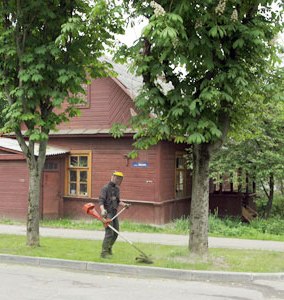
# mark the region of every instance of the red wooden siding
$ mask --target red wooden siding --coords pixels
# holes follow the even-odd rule
[[[90,105],[85,108],[81,108],[81,114],[79,117],[75,117],[67,123],[62,124],[58,127],[61,129],[92,128],[98,128],[103,129],[111,127],[113,123],[122,123],[126,124],[130,117],[130,108],[134,106],[132,101],[130,97],[110,78],[104,78],[102,79],[96,79],[91,82],[90,94]]]
[[[134,108],[133,102],[125,92],[117,85],[115,81],[111,80],[110,85],[109,106],[109,126],[111,127],[113,123],[120,123],[127,124],[127,123],[131,116],[130,113],[130,108]]]
[[[175,185],[174,187],[175,181],[175,146],[171,144],[166,142],[162,142],[160,145],[161,149],[161,166],[160,170],[161,174],[161,200],[174,199],[175,197]]]
[[[27,211],[28,192],[29,182],[28,170],[25,161],[0,161],[0,216],[8,218],[22,219],[26,217]]]
[[[107,183],[110,179],[111,175],[114,170],[121,170],[124,174],[124,179],[121,188],[121,197],[124,199],[150,201],[159,201],[155,193],[155,186],[157,182],[157,175],[156,171],[157,165],[157,154],[156,147],[147,151],[147,155],[143,150],[137,159],[129,160],[125,157],[132,149],[132,138],[113,139],[112,137],[97,137],[95,138],[51,138],[49,143],[62,147],[68,148],[72,150],[92,150],[92,198],[97,198],[103,185]],[[133,167],[132,162],[145,161],[146,158],[148,163],[148,168],[139,168]]]
[[[122,217],[137,221],[161,224],[189,213],[189,197],[175,201],[175,157],[176,151],[181,151],[185,147],[181,145],[175,145],[169,142],[164,142],[157,145],[146,151],[140,151],[138,157],[134,159],[127,159],[127,155],[132,149],[133,140],[129,137],[119,139],[115,139],[110,136],[108,137],[97,136],[88,138],[82,137],[66,137],[63,139],[55,136],[50,138],[50,143],[55,145],[73,150],[92,150],[92,192],[90,198],[80,198],[64,197],[64,215],[71,217],[85,217],[81,206],[86,202],[92,201],[96,203],[101,189],[110,179],[111,175],[114,170],[118,170],[124,172],[124,178],[121,188],[121,198],[125,201],[130,201],[133,205],[131,210],[125,212]],[[138,162],[147,163],[146,167],[135,167],[133,164]]]

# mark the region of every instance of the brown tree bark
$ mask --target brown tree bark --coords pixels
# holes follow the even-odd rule
[[[268,201],[265,210],[265,217],[266,219],[269,218],[272,208],[274,196],[274,175],[272,174],[270,174],[269,181],[269,188]]]
[[[209,144],[204,143],[197,145],[193,145],[193,167],[192,190],[191,208],[190,219],[190,224],[189,249],[193,255],[203,256],[206,255],[208,251],[208,221],[209,199],[209,169],[210,155]]]
[[[28,246],[35,247],[40,245],[39,230],[39,226],[40,216],[39,212],[40,188],[41,176],[41,172],[38,171],[38,168],[34,168],[29,170],[29,192],[28,203],[27,226],[27,241],[26,241]]]
[[[191,200],[190,223],[189,248],[192,255],[203,257],[207,256],[208,252],[208,225],[209,203],[209,166],[211,157],[214,152],[218,151],[224,142],[229,128],[229,115],[220,115],[219,122],[222,134],[220,138],[214,142],[210,143],[194,144],[193,146],[193,162],[192,195]]]

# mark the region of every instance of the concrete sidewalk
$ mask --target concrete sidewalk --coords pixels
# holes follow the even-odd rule
[[[209,248],[218,248],[241,249],[247,249],[264,250],[284,252],[284,242],[256,240],[250,240],[230,238],[221,238],[209,237]],[[154,234],[146,233],[124,232],[121,231],[121,234],[131,241],[137,243],[146,243],[170,245],[187,246],[189,237],[186,235],[162,234],[152,233]],[[43,237],[56,237],[80,239],[98,240],[102,240],[104,236],[104,231],[81,230],[65,229],[52,228],[40,227],[40,235]],[[7,234],[26,235],[26,227],[17,225],[8,225],[0,224],[0,234]],[[124,240],[120,236],[118,240]]]
[[[245,273],[237,272],[182,270],[155,267],[151,266],[123,265],[107,263],[99,263],[47,258],[22,256],[18,255],[0,254],[0,263],[12,263],[30,265],[42,267],[70,269],[76,271],[83,271],[94,272],[100,274],[113,274],[141,278],[155,278],[191,281],[198,281],[245,282],[256,282],[259,280],[265,280],[281,282],[284,281],[284,272],[280,273]],[[279,251],[284,252],[284,242],[261,241],[224,238],[209,238],[209,247],[214,248],[256,249],[261,250]],[[138,233],[122,232],[124,236],[134,242],[187,246],[188,242],[188,236],[182,235],[156,234]],[[40,235],[43,237],[54,237],[79,239],[102,240],[104,235],[104,231],[78,230],[64,229],[46,228],[40,227]],[[0,224],[0,234],[7,234],[26,235],[26,230],[25,226]]]

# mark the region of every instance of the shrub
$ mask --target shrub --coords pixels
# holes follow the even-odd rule
[[[274,197],[273,202],[273,204],[270,216],[273,217],[277,217],[284,218],[284,196],[280,194],[276,194]],[[267,203],[267,198],[265,197],[261,197],[256,199],[256,203],[257,211],[261,217],[262,215],[263,217]]]

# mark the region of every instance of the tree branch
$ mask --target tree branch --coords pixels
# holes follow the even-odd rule
[[[210,144],[209,149],[210,153],[213,153],[219,149],[223,144],[226,138],[230,125],[230,119],[228,115],[222,114],[219,118],[220,127],[222,134],[220,138],[217,141]]]
[[[20,146],[25,156],[30,160],[31,158],[30,151],[28,145],[26,143],[22,133],[19,127],[15,129],[16,139],[17,139]]]
[[[260,180],[261,184],[266,195],[269,200],[269,195],[266,189],[262,180]]]

